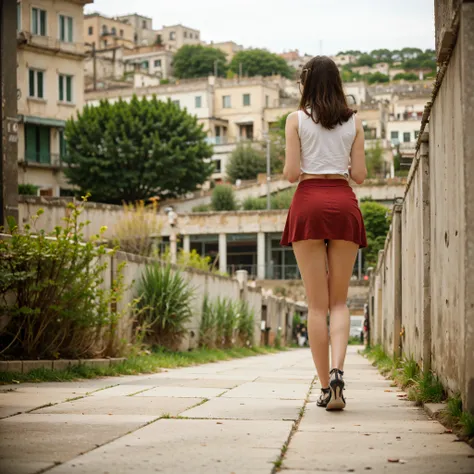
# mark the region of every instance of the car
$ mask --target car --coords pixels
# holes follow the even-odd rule
[[[350,337],[354,337],[360,339],[361,342],[363,342],[363,329],[364,317],[362,316],[355,315],[351,315],[350,322]]]

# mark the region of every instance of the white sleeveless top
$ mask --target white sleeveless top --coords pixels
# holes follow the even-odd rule
[[[301,172],[309,174],[338,174],[343,175],[348,179],[349,173],[350,153],[356,134],[355,114],[346,122],[341,125],[336,125],[334,129],[330,130],[324,128],[321,124],[317,124],[300,109],[298,112],[298,129],[301,145]]]

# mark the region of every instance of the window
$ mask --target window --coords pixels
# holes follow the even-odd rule
[[[409,132],[404,132],[403,135],[403,140],[406,144],[406,142],[410,142],[411,138],[409,137],[411,137],[411,133]]]
[[[108,42],[106,41],[108,40],[105,40],[103,41],[104,47],[107,47]]]
[[[180,101],[178,100],[173,100],[172,103],[177,106],[179,107],[180,105]]]
[[[196,39],[199,39],[199,33],[196,33],[195,36]]]
[[[249,106],[251,105],[251,101],[250,94],[243,94],[243,105],[245,106]]]
[[[200,96],[196,96],[195,99],[195,108],[201,108],[202,106],[202,97]]]
[[[192,40],[193,37],[193,34],[191,33],[190,32],[189,36]],[[186,36],[185,35],[185,37],[186,37]]]
[[[32,69],[29,69],[29,97],[44,99],[44,72]]]
[[[21,29],[21,2],[17,2],[17,31],[20,31]]]
[[[47,24],[47,11],[36,8],[32,8],[32,26],[31,30],[34,35],[46,36]]]
[[[174,31],[171,31],[169,34],[169,39],[171,40],[175,40],[175,36],[176,36]]]
[[[265,107],[269,107],[269,96],[267,95],[265,95]]]
[[[68,75],[59,75],[59,101],[63,102],[72,103],[72,76]]]
[[[51,162],[50,149],[50,128],[48,127],[30,124],[25,124],[25,159],[30,162],[49,163]]]
[[[414,136],[415,140],[418,139],[419,134],[419,130],[415,130],[414,132]]]
[[[188,36],[188,34],[186,30],[184,33],[184,38],[187,38]],[[191,37],[192,39],[192,35],[191,33]]]
[[[216,173],[220,173],[221,171],[221,160],[219,159],[215,159],[217,160],[213,160],[214,165],[215,167],[214,172]]]
[[[119,33],[121,38],[122,37],[124,36],[124,30],[122,29],[120,29]]]
[[[143,61],[141,67],[143,68],[141,69],[145,69],[148,70],[149,68],[149,61]]]
[[[88,32],[89,36],[93,35],[93,28],[91,25],[88,29]]]
[[[114,36],[116,36],[116,29],[117,28],[113,27],[111,29],[111,34]]]
[[[59,19],[59,37],[61,41],[66,42],[73,43],[73,21],[72,17],[65,16],[60,14]]]
[[[147,24],[146,20],[143,20],[142,23],[142,28],[145,29],[147,28]]]
[[[103,35],[107,35],[108,34],[108,30],[106,25],[102,25],[102,33]]]
[[[154,67],[161,67],[162,65],[162,63],[160,59],[158,59],[154,61]]]
[[[227,95],[222,97],[223,101],[223,108],[231,108],[231,96]]]
[[[396,144],[395,145],[399,143],[399,132],[397,131],[391,131],[391,140],[392,144]]]

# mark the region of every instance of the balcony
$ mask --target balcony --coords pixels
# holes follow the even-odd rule
[[[228,137],[226,136],[218,136],[214,137],[208,137],[206,138],[206,142],[211,145],[225,145],[230,143],[230,141]]]
[[[23,47],[27,46],[38,49],[42,49],[53,54],[62,54],[83,57],[85,57],[85,48],[83,43],[73,43],[60,41],[59,39],[48,36],[44,36],[34,35],[26,31],[20,31],[17,36],[17,42],[19,47]]]
[[[21,166],[26,167],[32,167],[39,168],[52,169],[57,170],[65,166],[63,159],[64,156],[59,154],[54,154],[46,152],[42,152],[38,153],[34,152],[26,152],[25,156],[18,158],[18,162]]]
[[[405,113],[389,114],[389,121],[421,121],[423,113],[424,112],[403,112]]]

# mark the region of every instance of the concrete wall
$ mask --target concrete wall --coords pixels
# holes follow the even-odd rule
[[[459,9],[456,15],[441,14],[441,5],[449,9],[446,2],[439,2],[437,14],[437,40],[438,57],[444,55],[446,63],[440,70],[429,117],[429,136],[426,121],[417,152],[411,168],[401,212],[400,230],[401,244],[398,251],[393,244],[393,228],[371,280],[372,341],[383,344],[387,350],[395,347],[390,337],[397,335],[396,307],[401,304],[402,355],[413,358],[426,370],[432,369],[450,393],[461,392],[464,408],[474,413],[474,212],[472,206],[474,199],[474,137],[472,133],[474,118],[474,3],[448,2]],[[396,272],[400,272],[401,278],[396,278]],[[399,292],[396,284],[401,281]]]
[[[242,299],[246,301],[254,314],[254,337],[253,344],[259,345],[260,341],[262,310],[263,305],[268,306],[267,313],[272,321],[278,322],[283,321],[282,313],[291,315],[290,322],[296,305],[292,301],[272,296],[266,296],[264,302],[261,289],[248,286],[245,279],[242,283],[235,279],[193,269],[180,269],[182,273],[194,289],[194,298],[192,304],[192,310],[193,316],[187,325],[187,331],[181,346],[181,350],[188,350],[197,347],[199,342],[199,330],[202,314],[203,296],[208,295],[210,301],[225,297],[235,301]],[[128,310],[128,305],[138,296],[135,291],[135,286],[147,264],[153,263],[153,259],[143,257],[122,252],[118,252],[113,256],[108,256],[108,269],[104,277],[106,287],[110,287],[112,276],[116,276],[119,265],[125,261],[123,284],[128,287],[123,299],[119,302],[117,307],[119,311],[124,310],[127,314],[120,322],[119,326],[118,339],[124,339],[129,341],[132,335],[132,316]],[[277,326],[272,327],[272,341],[275,337]]]

